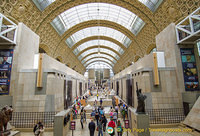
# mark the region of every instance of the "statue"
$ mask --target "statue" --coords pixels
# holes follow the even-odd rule
[[[7,131],[7,125],[10,120],[11,120],[11,116],[13,111],[12,107],[8,106],[3,107],[0,111],[0,134],[1,134]]]
[[[137,89],[136,90],[137,94],[138,104],[136,112],[140,114],[145,114],[145,104],[144,100],[147,98],[145,94],[144,96],[141,91],[141,89],[138,89],[138,86],[136,81],[136,87]]]

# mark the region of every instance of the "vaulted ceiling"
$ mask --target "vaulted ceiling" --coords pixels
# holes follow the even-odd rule
[[[63,63],[74,69],[83,75],[87,68],[96,67],[96,65],[112,69],[115,73],[119,72],[151,51],[156,46],[155,41],[155,36],[160,32],[168,25],[173,22],[177,23],[193,11],[200,6],[199,0],[132,0],[55,0],[0,0],[0,12],[17,23],[22,22],[29,27],[40,36],[40,48],[46,52],[49,55],[59,60]]]

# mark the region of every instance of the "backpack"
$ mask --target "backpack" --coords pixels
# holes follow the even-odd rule
[[[120,126],[117,127],[117,132],[122,132],[122,127]]]
[[[125,110],[123,108],[122,113],[122,115],[125,116]]]
[[[34,134],[37,129],[38,127],[38,124],[36,124],[33,129]]]

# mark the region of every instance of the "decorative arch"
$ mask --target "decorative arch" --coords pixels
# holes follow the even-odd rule
[[[156,49],[156,45],[154,44],[150,44],[147,49],[146,52],[146,54],[149,54],[155,47]]]
[[[45,53],[49,55],[50,54],[50,50],[48,46],[44,44],[40,44],[39,47],[39,51],[40,49],[44,50]]]
[[[116,30],[117,30],[127,36],[133,43],[133,40],[135,44],[134,45],[138,47],[136,48],[139,48],[142,54],[144,54],[139,44],[136,39],[136,36],[130,31],[126,28],[116,23],[109,21],[104,20],[100,22],[97,21],[99,20],[92,20],[90,21],[86,21],[76,25],[66,31],[61,37],[61,38],[60,42],[56,45],[55,44],[56,48],[57,49],[55,49],[53,54],[55,54],[58,48],[61,44],[65,40],[73,34],[78,31],[85,28],[97,26],[101,26],[115,29]]]
[[[113,70],[111,66],[109,64],[102,62],[100,63],[107,66],[108,66],[109,69]],[[96,63],[98,62],[92,62],[94,63],[90,63],[86,68],[87,71],[90,67],[90,66],[95,64]]]
[[[84,62],[83,65],[85,64],[89,61],[96,58],[102,58],[106,59],[110,61],[114,64],[115,64],[113,61],[108,58],[104,57],[94,57],[92,58],[91,58]]]
[[[73,50],[82,44],[91,40],[98,40],[98,39],[102,40],[106,40],[114,43],[121,47],[124,51],[126,48],[123,44],[118,41],[117,40],[110,37],[104,36],[90,36],[92,37],[88,37],[86,38],[81,40],[74,45],[72,46],[71,50]]]
[[[142,57],[138,56],[135,56],[134,61],[135,62],[136,62]]]
[[[76,6],[87,3],[92,3],[95,1],[91,0],[75,0],[71,1],[61,1],[57,2],[57,1],[54,2],[46,8],[45,9],[42,13],[43,13],[43,18],[41,18],[41,22],[40,23],[36,29],[36,33],[40,28],[40,27],[44,27],[42,26],[51,22],[48,21],[51,21],[57,16],[63,12],[75,6]],[[107,3],[116,5],[124,8],[134,13],[139,17],[145,22],[149,24],[152,24],[158,31],[158,29],[155,24],[152,20],[154,14],[148,9],[145,5],[138,1],[130,1],[118,0],[114,1],[106,0],[101,0],[101,3]]]
[[[56,57],[56,60],[62,63],[63,61],[63,60],[61,56],[57,56],[59,57]]]
[[[91,53],[83,57],[80,61],[84,60],[86,58],[91,55],[96,54],[98,54],[98,52],[95,52]],[[111,57],[115,60],[117,61],[117,59],[113,56],[109,54],[104,52],[101,52],[99,53],[103,54],[107,55]]]
[[[87,64],[85,67],[89,66],[91,63],[98,62],[102,62],[106,63],[112,67],[113,69],[113,66],[109,63],[105,61],[101,60],[97,60],[99,61],[93,61]]]
[[[112,51],[118,55],[120,58],[121,54],[120,53],[113,49],[104,45],[98,45],[100,46],[96,45],[94,46],[92,46],[85,49],[80,52],[79,52],[77,56],[79,56],[86,51],[91,49],[98,48],[98,47],[101,48],[107,49]]]
[[[92,58],[90,62],[87,63],[89,64],[91,62],[96,61],[96,62],[100,61],[104,61],[108,62],[114,66],[115,63],[114,63],[108,59],[101,58],[103,59],[99,58]],[[88,65],[86,64],[85,64],[86,66]]]

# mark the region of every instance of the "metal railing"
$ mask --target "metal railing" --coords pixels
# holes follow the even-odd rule
[[[5,42],[1,42],[1,44],[6,44],[7,42],[14,44],[16,44],[17,30],[17,25],[5,16],[4,15],[0,13],[0,38],[5,39],[3,40],[8,41],[4,43]]]
[[[178,44],[185,41],[186,40],[191,37],[195,35],[199,36],[198,35],[198,34],[200,31],[200,14],[199,16],[200,7],[198,8],[184,19],[179,23],[176,25],[176,29],[177,43]]]
[[[170,108],[168,109],[146,109],[146,112],[149,116],[150,124],[170,124],[179,123],[185,119],[184,110],[185,109],[179,108]]]
[[[12,118],[10,122],[11,124],[12,125],[16,127],[14,128],[33,128],[37,122],[41,121],[45,128],[53,128],[54,120],[54,118],[57,113],[58,112],[13,112],[12,114]]]

